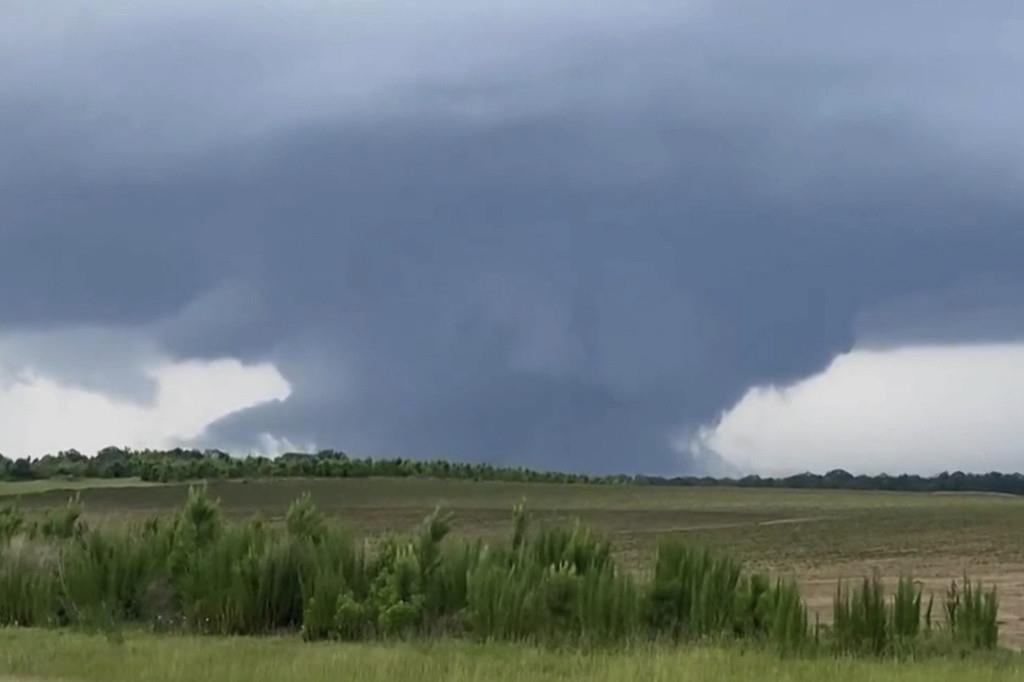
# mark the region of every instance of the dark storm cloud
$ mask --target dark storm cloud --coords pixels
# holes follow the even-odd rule
[[[0,161],[0,291],[0,325],[14,330],[86,325],[131,328],[183,357],[224,355],[273,360],[295,387],[288,402],[235,415],[210,433],[210,442],[248,446],[261,434],[372,454],[441,455],[587,470],[668,471],[701,467],[672,446],[754,384],[806,376],[860,338],[916,339],[937,332],[935,306],[900,303],[962,286],[1019,291],[1024,243],[1018,187],[1021,176],[1019,60],[1022,13],[1012,4],[966,8],[955,3],[859,4],[838,8],[810,2],[523,6],[518,12],[452,2],[428,11],[417,6],[301,4],[286,16],[224,2],[144,11],[128,4],[104,16],[26,9],[10,23],[21,36],[0,54],[16,66],[0,80],[5,161]],[[988,298],[962,304],[958,313],[1002,337],[1017,328],[1000,315],[976,315]],[[971,338],[973,333],[946,320],[944,337]],[[83,382],[82,373],[63,366],[53,370]]]
[[[1024,289],[1015,278],[1004,276],[1000,280],[989,281],[981,277],[970,283],[920,292],[866,310],[858,318],[856,326],[859,345],[868,347],[883,348],[912,342],[924,345],[957,342],[992,343],[1024,340]]]

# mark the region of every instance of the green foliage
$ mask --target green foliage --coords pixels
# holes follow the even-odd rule
[[[525,501],[523,501],[513,507],[513,527],[511,545],[513,551],[519,551],[525,541],[528,529],[529,517],[525,508]]]
[[[730,558],[716,556],[706,549],[697,549],[676,543],[664,543],[659,547],[650,594],[648,618],[653,628],[679,638],[695,638],[730,636],[769,640],[782,650],[798,650],[808,645],[809,637],[806,609],[794,583],[778,581],[774,585],[763,575],[743,576],[740,565]]]
[[[996,648],[998,641],[998,601],[994,587],[986,592],[980,584],[972,584],[966,577],[962,584],[952,583],[945,598],[946,633],[935,631],[932,617],[933,597],[924,603],[922,587],[910,577],[901,578],[891,599],[887,601],[881,579],[876,575],[870,579],[865,579],[859,588],[847,589],[841,585],[837,590],[834,605],[834,620],[832,630],[832,645],[838,653],[879,655],[888,654],[902,655],[920,652],[922,644],[938,636],[948,649],[950,641],[962,651]]]
[[[413,634],[420,624],[423,614],[422,599],[414,597],[410,600],[399,600],[384,607],[380,612],[378,618],[378,625],[379,631],[384,637],[407,636]]]
[[[289,506],[286,517],[286,528],[292,537],[302,540],[307,540],[317,543],[323,539],[325,531],[325,519],[314,503],[310,494],[305,492]]]
[[[945,607],[947,622],[954,641],[969,648],[990,649],[996,647],[998,640],[998,598],[995,586],[986,591],[980,583],[974,584],[965,576],[960,586],[954,581],[947,592]]]
[[[907,576],[899,579],[893,599],[891,609],[891,635],[898,642],[912,641],[922,632],[922,589],[911,577]],[[926,630],[931,629],[926,625]]]
[[[738,563],[726,557],[716,557],[706,550],[695,549],[678,543],[664,543],[658,548],[653,581],[650,590],[651,607],[649,617],[653,627],[677,637],[699,637],[724,634],[764,622],[754,613],[736,613],[737,595],[744,595],[744,587],[741,583],[741,570]],[[759,600],[752,603],[740,597],[740,603],[756,611]],[[754,626],[752,634],[762,628]]]
[[[353,458],[340,451],[325,450],[315,453],[286,453],[274,458],[258,456],[233,457],[219,450],[198,451],[178,448],[164,451],[106,447],[91,458],[73,449],[35,459],[6,460],[0,455],[0,480],[14,481],[53,478],[93,478],[116,479],[134,477],[148,481],[173,482],[219,479],[244,479],[278,477],[310,478],[429,477],[446,479],[609,484],[626,484],[636,480],[629,476],[591,476],[570,473],[537,471],[518,467],[499,467],[490,464],[435,460]]]
[[[871,578],[865,578],[859,588],[848,589],[843,583],[838,586],[833,605],[833,630],[834,644],[838,651],[847,653],[881,655],[889,649],[892,632],[890,614],[885,602],[884,587],[880,577],[876,574]]]
[[[530,540],[521,546],[526,550],[520,556],[521,560],[530,561],[546,567],[568,565],[577,573],[582,575],[594,570],[599,570],[610,562],[611,548],[608,542],[593,535],[590,530],[583,527],[577,522],[572,528],[556,527],[543,528]]]
[[[905,663],[886,661],[813,657],[788,661],[754,646],[732,647],[717,643],[706,646],[647,645],[611,651],[566,651],[562,648],[491,644],[483,646],[448,639],[383,645],[370,642],[344,646],[306,646],[297,638],[213,638],[156,636],[127,630],[125,646],[112,648],[103,638],[78,633],[10,628],[0,630],[0,678],[8,680],[99,682],[126,681],[173,682],[337,682],[344,679],[360,682],[1021,682],[1024,664],[1019,655],[995,653],[939,657]]]
[[[80,534],[84,531],[84,523],[81,518],[82,507],[77,493],[74,497],[69,498],[64,508],[48,511],[45,517],[36,530],[43,538],[52,539],[67,539]]]
[[[576,619],[574,629],[583,641],[595,643],[606,643],[636,640],[642,635],[641,612],[641,594],[630,576],[607,564],[580,577],[576,595],[579,604],[575,607]]]
[[[357,601],[349,591],[339,594],[335,607],[333,625],[333,632],[341,639],[351,641],[359,640],[367,634],[368,630],[369,614],[366,605]]]
[[[59,595],[55,555],[50,546],[18,538],[0,551],[0,625],[47,626],[60,624]]]
[[[92,627],[107,628],[116,622],[135,621],[160,615],[161,608],[156,599],[154,589],[164,568],[167,549],[158,551],[155,542],[141,542],[130,534],[89,531],[76,542],[69,543],[62,548],[59,577],[61,606],[67,620],[72,623]]]
[[[810,644],[807,611],[795,583],[778,581],[773,589],[765,591],[760,598],[754,611],[760,631],[764,632],[769,640],[782,652],[791,653],[807,648]],[[741,619],[747,619],[747,614],[741,614]]]
[[[450,538],[451,516],[435,510],[410,535],[390,537],[372,548],[357,543],[321,515],[307,495],[290,506],[283,527],[256,521],[229,524],[203,488],[194,486],[178,515],[115,528],[87,528],[81,521],[82,506],[74,500],[26,534],[16,509],[0,512],[6,540],[0,547],[0,625],[74,626],[101,630],[117,638],[123,625],[227,635],[299,631],[306,640],[466,636],[482,640],[523,640],[556,645],[617,645],[657,640],[740,639],[766,643],[788,653],[829,645],[836,653],[878,655],[913,651],[931,635],[931,601],[925,611],[921,588],[907,577],[889,601],[877,576],[851,591],[841,585],[836,594],[834,627],[825,643],[808,624],[807,611],[795,584],[745,572],[737,561],[679,543],[664,543],[643,580],[617,566],[608,542],[580,525],[531,528],[522,504],[515,508],[508,540],[492,544]],[[996,594],[966,581],[952,586],[945,602],[950,637],[963,649],[995,647],[998,637]]]
[[[8,504],[0,507],[0,548],[5,546],[22,530],[25,525],[25,521],[24,516],[16,506],[12,504]]]
[[[540,581],[539,569],[533,565],[527,566],[511,564],[500,556],[485,550],[474,569],[469,574],[467,584],[467,602],[468,620],[471,631],[481,638],[501,640],[524,639],[531,636],[536,637],[543,625],[538,593],[534,588]]]
[[[98,478],[109,479],[140,478],[145,481],[174,482],[220,479],[247,479],[281,477],[309,478],[424,477],[484,481],[533,482],[657,486],[718,486],[756,488],[875,490],[919,492],[953,492],[974,491],[1024,495],[1024,478],[1017,474],[946,472],[930,477],[915,475],[854,475],[842,470],[833,470],[823,474],[803,473],[783,478],[764,478],[757,476],[738,478],[635,476],[621,475],[597,476],[444,460],[433,460],[356,458],[336,450],[324,450],[314,453],[286,453],[274,458],[259,456],[235,457],[218,450],[197,450],[177,448],[170,450],[138,450],[106,446],[92,458],[72,449],[34,459],[9,460],[0,455],[0,480],[17,481],[60,478]]]
[[[220,536],[223,524],[221,512],[218,502],[210,498],[207,494],[205,486],[194,486],[189,489],[188,498],[178,517],[177,530],[178,536],[175,540],[182,546],[197,550],[208,546]]]

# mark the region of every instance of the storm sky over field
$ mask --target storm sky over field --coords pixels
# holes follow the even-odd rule
[[[754,1],[520,2],[441,0],[432,3],[299,0],[278,5],[227,0],[85,3],[0,3],[0,452],[12,456],[108,445],[221,447],[244,453],[332,447],[360,454],[452,458],[596,472],[913,471],[1024,469],[1024,92],[1024,8],[1017,2]]]

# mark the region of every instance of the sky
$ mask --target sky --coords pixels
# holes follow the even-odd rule
[[[575,471],[667,474],[786,473],[844,468],[857,473],[1024,470],[1024,97],[1024,8],[1018,2],[756,0],[437,2],[295,0],[284,5],[226,0],[9,2],[0,4],[0,451],[10,457],[114,445],[215,447],[241,454],[329,448],[370,456],[439,457]]]

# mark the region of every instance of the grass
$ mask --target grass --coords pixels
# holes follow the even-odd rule
[[[454,511],[453,535],[493,540],[508,533],[508,509],[524,498],[538,520],[580,521],[611,539],[618,561],[629,568],[648,566],[659,543],[671,538],[711,546],[761,570],[797,579],[812,609],[828,617],[837,579],[857,580],[878,570],[891,590],[896,576],[913,573],[932,592],[941,593],[966,571],[989,584],[999,584],[1003,642],[1016,646],[1024,645],[1024,512],[1024,498],[981,494],[939,494],[856,491],[561,485],[419,479],[288,479],[245,482],[212,482],[210,488],[229,517],[283,521],[290,502],[305,491],[328,516],[339,517],[354,533],[376,535],[413,526],[438,503]],[[179,508],[187,496],[187,486],[133,487],[134,481],[94,481],[79,492],[90,523],[117,523]],[[65,505],[67,491],[29,493],[29,484],[0,484],[0,492],[21,491],[20,506],[30,512]],[[106,487],[107,482],[130,487]]]
[[[13,482],[9,481],[0,481],[0,497],[11,496],[31,495],[56,491],[74,491],[101,488],[121,489],[126,488],[143,488],[152,487],[161,484],[143,481],[139,478],[101,479],[72,479],[50,478],[46,479]]]
[[[538,523],[578,519],[611,540],[613,559],[635,569],[651,565],[657,546],[667,540],[707,545],[777,575],[798,577],[813,609],[830,614],[836,599],[836,577],[858,580],[878,568],[890,595],[902,593],[886,627],[896,631],[933,609],[918,599],[919,583],[894,584],[892,577],[913,572],[935,597],[933,618],[940,619],[954,596],[960,614],[999,608],[1004,644],[1024,643],[1024,499],[991,495],[937,495],[877,492],[623,487],[402,479],[212,482],[209,493],[221,500],[224,514],[237,520],[259,517],[299,535],[324,532],[301,506],[312,503],[359,534],[377,535],[411,528],[438,503],[454,511],[453,535],[460,538],[516,538],[508,510],[524,498]],[[1014,680],[1024,678],[1024,663],[1018,655],[1001,652],[919,660],[779,656],[774,646],[736,644],[635,645],[633,649],[552,650],[522,644],[480,643],[447,639],[358,643],[304,642],[296,635],[255,638],[196,637],[104,628],[105,636],[67,630],[0,629],[0,682],[116,680],[390,680],[401,679],[504,682],[676,680],[887,681],[925,682]],[[188,486],[166,485],[142,488],[140,480],[0,483],[0,495],[17,495],[19,508],[40,518],[64,507],[70,490],[77,490],[90,525],[124,527],[151,515],[176,511],[187,500]],[[956,596],[944,593],[951,581],[967,571],[989,584],[1000,579],[998,604],[962,587]],[[679,593],[670,612],[713,623],[717,615]],[[662,577],[682,584],[689,580],[677,567],[703,561],[697,555],[666,559]],[[287,519],[290,504],[304,492],[310,495]],[[762,587],[736,583],[737,594],[752,594]],[[328,617],[332,623],[345,611],[336,599]],[[707,581],[732,580],[728,567]],[[986,635],[968,627],[962,636],[969,640]],[[862,598],[864,612],[879,607]],[[449,586],[444,589],[473,589],[473,585]],[[88,583],[74,589],[96,589]]]
[[[197,487],[173,518],[154,517],[143,523],[90,529],[82,520],[77,499],[37,520],[25,520],[15,508],[5,507],[0,552],[0,625],[101,627],[113,631],[129,625],[205,634],[246,635],[293,631],[310,640],[461,636],[483,641],[507,640],[562,645],[621,645],[634,642],[724,637],[774,642],[785,651],[811,646],[805,606],[792,584],[744,572],[739,562],[675,542],[662,544],[646,580],[616,566],[610,543],[580,526],[543,525],[533,529],[522,506],[515,507],[508,541],[491,544],[465,539],[446,542],[451,517],[435,509],[410,536],[393,535],[374,547],[355,540],[319,512],[308,494],[291,503],[284,524],[224,521],[219,504]],[[964,622],[973,622],[970,608],[963,609]]]
[[[782,659],[772,653],[701,646],[687,649],[655,646],[630,651],[582,652],[553,651],[529,646],[456,642],[373,644],[304,643],[289,637],[248,638],[180,637],[129,633],[123,640],[113,641],[105,636],[59,631],[0,629],[0,681],[51,680],[65,682],[203,682],[309,682],[347,680],[374,682],[413,680],[420,682],[693,682],[733,681],[821,682],[999,682],[1023,679],[1024,665],[1019,657],[1000,655],[963,659],[937,659],[915,662],[900,662],[845,659]]]
[[[448,541],[451,515],[435,510],[409,536],[393,535],[375,544],[356,540],[318,510],[310,494],[302,494],[289,507],[283,524],[226,521],[219,504],[201,488],[193,488],[177,515],[112,527],[88,528],[77,497],[38,520],[28,520],[13,506],[4,507],[0,551],[0,625],[98,628],[113,634],[126,627],[215,635],[302,634],[303,639],[358,641],[462,637],[478,641],[509,641],[559,646],[634,646],[642,643],[727,642],[741,646],[771,644],[778,653],[908,657],[952,651],[993,650],[999,637],[997,590],[966,580],[950,585],[945,602],[945,627],[933,632],[931,600],[922,622],[921,589],[911,578],[902,579],[891,601],[879,576],[864,580],[861,589],[836,591],[831,628],[810,627],[806,605],[795,583],[744,569],[735,559],[676,541],[663,541],[649,570],[638,573],[618,567],[609,542],[578,524],[533,526],[522,504],[514,507],[507,541],[492,544],[468,539]]]
[[[683,536],[703,544],[723,546],[746,561],[768,568],[840,568],[846,562],[905,562],[898,572],[929,573],[913,563],[923,557],[930,561],[969,562],[971,566],[957,565],[944,578],[953,578],[969,567],[975,575],[978,562],[1024,565],[1024,498],[969,494],[961,495],[881,492],[531,484],[419,479],[287,479],[248,482],[213,482],[209,488],[229,516],[282,519],[290,502],[307,491],[321,510],[332,516],[339,516],[356,532],[378,533],[411,526],[438,504],[455,512],[454,532],[487,538],[504,533],[509,508],[525,498],[535,516],[577,519],[612,538],[627,563],[644,563],[663,538]],[[175,485],[141,488],[126,480],[121,487],[81,487],[80,494],[88,515],[121,518],[175,510],[186,500],[187,486]],[[0,485],[0,493],[21,490],[21,505],[28,510],[62,505],[68,495],[62,489],[30,495],[32,483]],[[857,565],[850,575],[860,576],[865,572]]]

